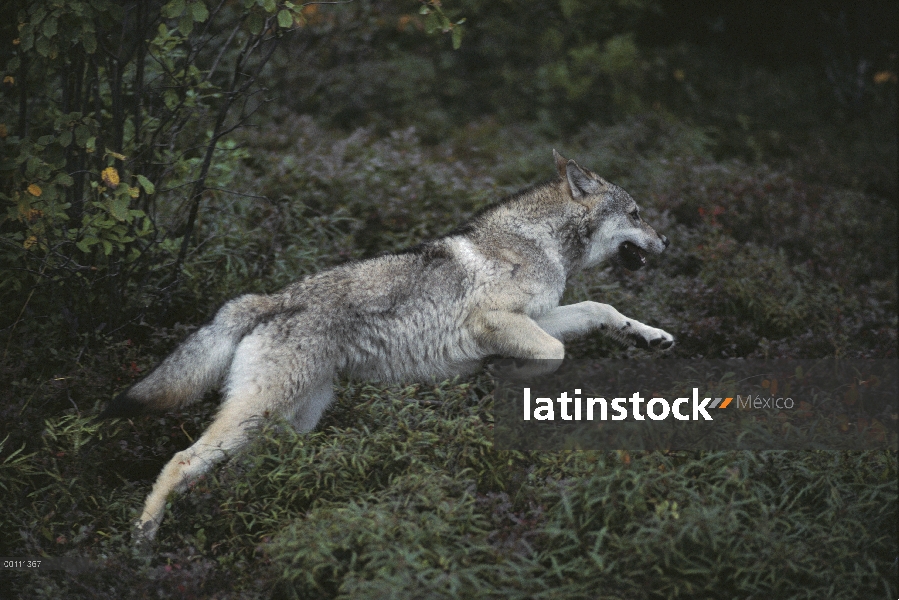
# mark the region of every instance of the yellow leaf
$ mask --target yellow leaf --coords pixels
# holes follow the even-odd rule
[[[33,236],[30,236],[24,241],[23,246],[25,249],[29,249],[35,245],[37,241],[36,236],[32,235]]]
[[[16,79],[12,76],[4,76],[3,83],[14,84]]]
[[[32,195],[36,197],[40,197],[42,193],[42,190],[38,185],[34,184],[30,184],[27,189],[28,192]]]
[[[104,183],[110,188],[114,189],[118,186],[120,182],[119,175],[117,171],[114,167],[108,167],[102,171],[101,176]]]
[[[129,194],[131,198],[138,198],[140,194],[140,189],[137,187],[129,187]]]

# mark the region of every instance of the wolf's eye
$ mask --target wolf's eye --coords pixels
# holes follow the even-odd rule
[[[640,220],[639,211],[638,209],[635,209],[629,213],[631,217],[638,221]]]

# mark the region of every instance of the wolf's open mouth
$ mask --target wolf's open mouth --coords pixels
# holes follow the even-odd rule
[[[624,267],[629,270],[634,271],[638,270],[646,264],[646,259],[644,251],[636,245],[628,241],[624,241],[619,247],[618,256],[619,260]]]

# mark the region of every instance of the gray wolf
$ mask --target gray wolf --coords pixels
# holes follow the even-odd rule
[[[644,265],[648,254],[659,254],[670,244],[641,218],[637,203],[623,190],[554,151],[558,178],[522,191],[483,210],[463,226],[444,236],[400,252],[342,265],[308,277],[270,295],[244,295],[226,303],[210,322],[195,332],[144,379],[117,396],[102,416],[126,416],[149,410],[172,409],[200,399],[210,389],[221,386],[224,400],[214,421],[192,447],[177,453],[159,474],[136,525],[138,540],[151,540],[157,532],[169,493],[183,490],[193,480],[245,445],[261,418],[280,414],[299,431],[311,431],[334,398],[333,381],[337,376],[392,382],[448,378],[475,372],[487,357],[505,357],[529,361],[560,361],[565,355],[564,341],[596,330],[648,349],[666,349],[675,342],[669,333],[628,318],[609,305],[589,301],[559,306],[568,279],[577,272],[611,259],[634,271]]]

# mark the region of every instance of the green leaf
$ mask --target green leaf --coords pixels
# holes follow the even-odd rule
[[[143,175],[137,175],[136,177],[138,182],[147,194],[152,194],[155,192],[155,188],[154,184]]]
[[[86,125],[80,124],[75,128],[75,136],[76,144],[80,147],[84,148],[87,141],[90,136],[90,130]]]
[[[88,54],[92,54],[96,52],[97,48],[97,42],[94,33],[90,32],[84,32],[82,39],[82,44],[85,50]]]
[[[262,29],[264,23],[264,19],[260,14],[256,12],[252,12],[249,16],[247,22],[248,30],[252,35],[256,35],[260,33]]]
[[[119,195],[115,197],[109,202],[108,207],[110,214],[118,221],[125,221],[129,216],[128,212],[130,197],[126,194],[122,195]]]
[[[105,240],[101,240],[101,242],[103,246],[105,255],[107,255],[107,256],[111,254],[113,249],[112,245],[109,241]]]
[[[263,0],[262,5],[265,10],[269,13],[274,13],[277,7],[275,0]]]
[[[278,25],[283,28],[290,28],[293,24],[293,17],[289,10],[280,10],[277,15]]]
[[[91,236],[83,239],[76,243],[76,247],[84,253],[87,254],[90,252],[90,247],[100,241],[95,237]]]
[[[54,17],[48,17],[44,22],[42,27],[42,31],[45,37],[50,38],[54,37],[57,33],[57,19]]]
[[[578,0],[560,0],[559,4],[562,13],[565,19],[570,19],[578,8],[579,8],[579,4]]]
[[[191,6],[193,17],[194,22],[205,22],[209,16],[209,12],[204,3],[201,0],[200,2],[194,2]]]
[[[41,37],[36,40],[35,44],[35,48],[39,54],[45,57],[49,56],[50,52],[50,44],[47,38]]]
[[[59,195],[57,186],[49,186],[44,187],[42,195],[41,200],[45,202],[49,202],[56,199]]]
[[[173,0],[164,7],[165,14],[170,18],[180,17],[184,11],[185,7],[185,0]]]
[[[427,34],[431,34],[437,31],[440,27],[439,22],[439,16],[435,13],[432,12],[427,15],[424,22],[424,26]]]
[[[179,20],[178,25],[178,29],[181,34],[186,37],[189,36],[193,29],[194,20],[190,14],[184,13]]]
[[[453,49],[457,50],[461,47],[462,37],[462,28],[458,25],[452,29],[452,45]]]
[[[58,173],[54,179],[54,183],[66,187],[72,186],[75,183],[72,177],[65,173]]]
[[[67,147],[71,144],[72,140],[72,133],[69,129],[61,132],[56,141],[63,147]]]
[[[27,179],[36,179],[37,175],[42,163],[39,158],[34,156],[30,156],[26,162],[25,174]]]

